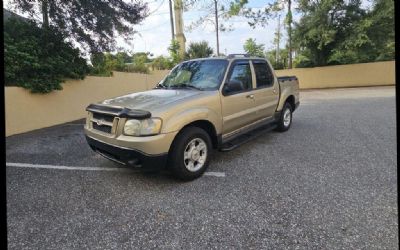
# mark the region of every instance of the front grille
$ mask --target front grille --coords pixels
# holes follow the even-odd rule
[[[111,122],[112,123],[114,119],[114,116],[109,114],[95,113],[93,113],[93,118],[97,120],[103,120],[109,122]]]
[[[94,129],[101,131],[105,133],[110,133],[110,135],[112,131],[112,127],[107,125],[98,125],[97,123],[93,122],[92,123],[93,130]]]
[[[114,121],[116,119],[113,115],[109,114],[106,114],[93,112],[92,111],[90,120],[92,129],[102,132],[102,133],[113,134],[113,130],[115,132],[114,125],[116,128],[118,120]]]

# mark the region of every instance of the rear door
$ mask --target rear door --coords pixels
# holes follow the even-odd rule
[[[253,90],[256,110],[256,115],[257,119],[269,118],[273,116],[275,112],[279,99],[279,84],[275,77],[274,78],[273,72],[269,64],[266,60],[259,59],[255,59],[251,61],[254,70],[255,80],[254,92]]]
[[[221,101],[223,120],[223,134],[226,135],[256,120],[255,103],[253,88],[253,81],[252,70],[249,59],[245,60],[236,60],[232,62],[225,82],[221,92]],[[225,85],[230,84],[228,83],[232,80],[241,82],[243,87],[242,90],[231,93],[226,93],[224,90]]]

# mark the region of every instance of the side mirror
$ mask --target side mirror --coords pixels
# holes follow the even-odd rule
[[[244,90],[242,82],[237,80],[231,79],[233,80],[231,80],[225,84],[224,88],[224,92],[227,93],[238,92]]]

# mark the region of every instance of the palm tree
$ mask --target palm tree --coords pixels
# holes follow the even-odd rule
[[[199,42],[193,42],[189,44],[188,48],[187,55],[190,59],[197,58],[202,58],[211,56],[213,54],[213,50],[206,41],[203,41]]]

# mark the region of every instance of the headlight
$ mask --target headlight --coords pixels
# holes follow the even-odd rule
[[[151,118],[149,119],[139,120],[133,119],[127,120],[124,127],[124,134],[127,135],[135,136],[150,135],[154,135],[160,133],[161,125],[161,119],[155,118]]]

